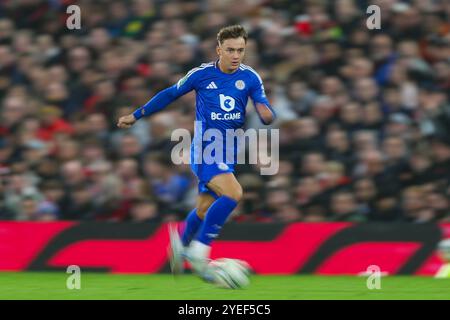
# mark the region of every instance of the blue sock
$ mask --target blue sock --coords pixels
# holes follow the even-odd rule
[[[228,217],[237,205],[237,201],[229,197],[225,196],[220,196],[209,208],[207,212],[203,223],[197,236],[197,240],[202,243],[208,245],[217,237],[222,227],[226,221]]]
[[[185,220],[185,226],[181,236],[181,239],[184,246],[188,246],[191,241],[198,230],[203,220],[197,215],[197,209],[193,209],[188,215],[186,219]]]

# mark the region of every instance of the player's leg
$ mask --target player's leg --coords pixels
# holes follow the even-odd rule
[[[207,211],[211,205],[216,199],[210,194],[206,193],[200,193],[197,198],[197,207],[189,213],[186,219],[183,227],[180,233],[181,235],[181,239],[183,246],[187,247],[197,232],[204,218]]]
[[[204,219],[196,238],[192,242],[188,250],[188,257],[194,270],[203,277],[206,267],[211,248],[210,246],[212,241],[217,238],[222,227],[233,210],[234,210],[242,196],[242,188],[235,177],[232,173],[224,173],[213,177],[208,184],[207,187],[216,193],[218,197],[210,206],[205,214]]]
[[[170,265],[173,274],[179,274],[183,272],[184,266],[184,261],[185,249],[190,243],[197,232],[209,207],[216,199],[211,194],[205,193],[200,193],[197,199],[197,207],[190,212],[178,231],[175,226],[171,225],[169,226],[170,246]]]
[[[231,213],[235,208],[242,197],[242,188],[233,173],[228,173],[222,174],[213,177],[207,186],[219,196],[210,207],[206,213],[203,223],[196,238],[196,240],[209,246],[212,241],[217,238],[222,227]]]
[[[243,192],[242,188],[233,173],[223,173],[225,174],[220,174],[213,177],[207,185],[209,189],[210,189],[216,194],[220,197],[225,196],[234,200],[238,202],[242,199]]]

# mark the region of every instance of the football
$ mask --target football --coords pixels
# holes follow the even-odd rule
[[[214,278],[214,282],[218,287],[230,289],[241,289],[246,287],[251,283],[249,278],[251,271],[251,269],[248,263],[242,260],[225,258],[219,258],[221,259],[211,260],[210,265]]]

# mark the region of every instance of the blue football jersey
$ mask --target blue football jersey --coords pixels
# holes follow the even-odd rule
[[[227,163],[233,163],[232,158],[236,158],[239,141],[228,144],[232,140],[227,140],[227,131],[242,128],[245,122],[245,110],[249,97],[256,103],[264,104],[273,112],[266,97],[263,84],[259,75],[249,66],[241,64],[237,70],[230,74],[221,71],[217,61],[203,64],[191,70],[174,85],[158,93],[148,102],[133,113],[136,119],[150,115],[161,110],[166,106],[181,96],[193,90],[196,92],[196,120],[194,136],[191,147],[197,150],[194,154],[198,155],[213,141],[221,140],[223,157]],[[226,154],[229,150],[233,151],[231,159]],[[215,162],[221,162],[212,151]],[[199,163],[200,159],[195,155],[194,163]],[[211,156],[207,160],[202,159],[211,164]],[[206,138],[211,132],[211,137]]]
[[[196,121],[201,121],[203,130],[214,128],[223,131],[227,129],[235,129],[243,127],[245,120],[245,110],[249,97],[256,103],[262,103],[269,106],[269,103],[265,94],[262,80],[255,70],[248,66],[241,64],[238,70],[230,74],[221,71],[216,60],[216,62],[207,63],[191,70],[176,84],[177,94],[182,95],[190,91],[195,90],[196,94]]]

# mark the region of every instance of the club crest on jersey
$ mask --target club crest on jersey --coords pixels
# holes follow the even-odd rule
[[[235,83],[235,87],[240,90],[243,90],[245,87],[245,82],[242,80],[237,80]]]

